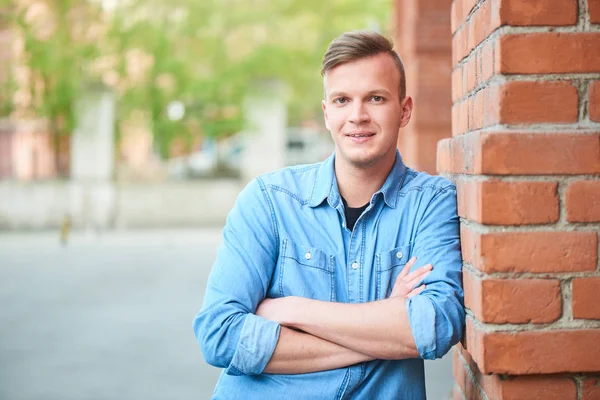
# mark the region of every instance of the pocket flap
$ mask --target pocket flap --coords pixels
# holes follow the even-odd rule
[[[284,251],[282,255],[285,258],[289,258],[294,260],[299,264],[309,267],[316,268],[329,272],[331,272],[330,264],[327,255],[321,250],[311,246],[297,244],[289,240],[285,239],[284,242]]]
[[[400,246],[388,251],[379,254],[378,271],[385,271],[401,265],[405,265],[409,260],[411,256],[411,248],[410,244],[406,245]]]

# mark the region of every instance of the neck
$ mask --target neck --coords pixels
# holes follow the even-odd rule
[[[374,193],[381,189],[390,172],[393,167],[395,160],[395,152],[393,157],[369,167],[358,167],[345,162],[339,157],[335,157],[335,173],[339,191],[341,195],[346,201],[349,207],[356,208],[363,206],[369,202]]]

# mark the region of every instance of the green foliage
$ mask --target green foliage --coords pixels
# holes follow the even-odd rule
[[[55,34],[40,41],[33,26],[28,25],[23,11],[17,17],[18,24],[24,33],[28,64],[44,82],[43,100],[38,104],[38,113],[63,122],[61,131],[71,132],[74,123],[73,104],[86,84],[101,81],[114,88],[118,96],[117,119],[122,122],[139,110],[149,116],[157,149],[167,158],[172,141],[182,139],[190,147],[196,137],[223,137],[241,130],[244,122],[243,99],[264,82],[284,83],[291,125],[321,116],[319,100],[322,96],[322,84],[319,73],[321,58],[329,42],[343,31],[379,27],[385,34],[391,7],[390,0],[276,0],[124,0],[117,2],[117,6],[104,15],[98,12],[98,4],[83,0],[47,0],[57,21]],[[100,22],[106,30],[101,40],[90,43],[72,36],[74,20],[70,16],[73,7],[87,10],[78,14],[89,18],[88,25]],[[168,118],[167,107],[173,100],[185,103],[186,112],[182,119],[175,121]],[[107,79],[107,72],[91,72],[90,65],[101,58],[111,58],[112,79]]]
[[[31,78],[29,88],[33,102],[31,106],[37,115],[47,117],[51,127],[57,136],[70,134],[75,127],[76,119],[74,112],[74,103],[79,96],[84,82],[86,82],[89,62],[98,55],[98,48],[96,43],[82,35],[90,24],[98,23],[101,16],[100,9],[84,0],[54,0],[43,2],[36,10],[30,7],[14,8],[14,22],[17,33],[21,35],[24,42],[24,55],[25,63],[29,69]]]

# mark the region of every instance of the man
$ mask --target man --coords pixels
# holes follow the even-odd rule
[[[203,307],[194,320],[194,330],[207,363],[224,369],[214,392],[213,399],[424,399],[425,395],[423,359],[442,357],[460,338],[464,324],[463,294],[461,286],[461,261],[455,185],[445,179],[417,172],[405,166],[396,148],[399,130],[409,122],[413,106],[411,98],[405,94],[404,68],[389,39],[372,32],[358,31],[343,34],[331,43],[323,61],[325,96],[322,105],[325,123],[335,143],[335,153],[323,163],[287,168],[255,179],[243,190],[229,216],[215,263],[210,274]]]

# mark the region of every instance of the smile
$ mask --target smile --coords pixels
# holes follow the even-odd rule
[[[346,136],[354,138],[362,138],[371,137],[375,135],[374,133],[362,132],[358,133],[356,133],[346,134]]]

